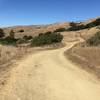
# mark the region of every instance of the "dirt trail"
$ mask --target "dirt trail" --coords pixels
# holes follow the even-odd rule
[[[73,46],[73,43],[69,43],[66,47],[56,50],[52,50],[42,51],[42,52],[31,55],[20,63],[19,66],[14,69],[11,74],[12,75],[7,85],[4,90],[0,96],[0,100],[100,100],[100,84],[95,78],[93,75],[91,75],[83,70],[80,69],[74,65],[68,60],[65,58],[63,54],[65,50]]]

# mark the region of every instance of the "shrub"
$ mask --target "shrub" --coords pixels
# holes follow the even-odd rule
[[[31,44],[33,46],[40,46],[49,44],[58,43],[62,41],[63,37],[62,35],[58,33],[59,34],[55,33],[47,33],[37,36],[34,37]]]
[[[14,30],[11,30],[9,34],[9,36],[12,40],[13,39],[15,38],[15,34]]]
[[[75,26],[71,26],[68,30],[69,31],[74,31],[81,30],[86,28],[85,25],[73,25]]]
[[[53,32],[63,32],[67,30],[64,28],[60,28],[58,29],[57,29]]]
[[[34,38],[32,36],[27,36],[29,37],[26,39],[30,40]]]
[[[100,45],[100,32],[97,32],[95,35],[86,41],[88,45],[89,44],[91,46],[96,46]]]
[[[53,32],[49,31],[43,34],[48,35],[52,33]]]
[[[18,31],[21,32],[21,33],[25,31],[22,29]]]
[[[39,33],[39,36],[42,36],[43,34],[44,33]]]
[[[4,31],[2,30],[4,29],[0,29],[0,38],[3,38],[5,35]]]
[[[72,22],[70,24],[71,27],[67,30],[70,31],[75,31],[85,29],[94,27],[100,25],[100,18],[96,19],[96,20],[85,25],[77,25],[76,23]]]
[[[74,26],[72,27],[77,26],[77,23],[73,22],[72,22],[71,21],[70,26]]]
[[[28,40],[30,40],[34,37],[25,35],[24,37],[23,35],[23,39],[27,41]]]
[[[16,43],[17,39],[14,39],[9,36],[6,37],[2,39],[0,39],[0,43],[2,44],[9,45],[16,45]]]

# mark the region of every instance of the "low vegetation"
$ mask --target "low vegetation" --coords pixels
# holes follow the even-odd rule
[[[69,31],[75,31],[85,29],[87,28],[83,25],[78,25],[76,24],[75,26],[71,26],[68,30]]]
[[[63,37],[61,34],[57,33],[54,33],[48,32],[44,34],[40,33],[42,34],[39,34],[39,36],[34,37],[32,41],[31,46],[38,46],[47,45],[55,43],[58,43],[62,41]]]
[[[1,38],[0,37],[0,42],[1,44],[10,45],[16,46],[20,44],[28,43],[32,46],[40,46],[49,44],[58,43],[62,41],[63,37],[63,36],[59,34],[61,33],[51,32],[41,33],[37,36],[34,37],[25,35],[25,36],[22,37],[24,38],[17,38],[15,37],[15,33],[12,29],[7,37],[6,35],[5,37],[5,34],[1,28],[0,36]]]
[[[25,35],[24,37],[23,35],[23,39],[27,41],[28,40],[30,40],[34,37]]]
[[[67,30],[64,28],[59,28],[54,31],[55,32],[63,32]]]
[[[5,35],[4,31],[2,30],[4,29],[0,29],[0,39],[4,37]]]
[[[23,33],[25,31],[22,29],[17,32],[19,32]]]
[[[11,45],[15,45],[17,40],[16,38],[15,40],[15,33],[12,29],[9,34],[10,35],[5,37],[5,33],[4,32],[0,33],[2,34],[2,37],[0,39],[0,43],[2,44]]]
[[[83,25],[76,24],[78,23],[71,22],[70,25],[71,27],[67,30],[70,31],[75,31],[85,29],[94,27],[100,25],[100,18],[96,19],[96,20],[85,25],[81,24]]]

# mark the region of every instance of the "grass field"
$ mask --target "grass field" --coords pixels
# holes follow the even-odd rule
[[[70,60],[74,63],[75,63],[83,69],[84,69],[95,74],[96,76],[100,78],[100,48],[98,47],[75,47],[65,53]]]

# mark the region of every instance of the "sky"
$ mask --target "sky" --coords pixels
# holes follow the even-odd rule
[[[12,26],[21,25],[32,25],[45,24],[49,24],[58,22],[75,21],[82,21],[87,19],[96,17],[100,16],[100,0],[0,0],[0,27]]]

